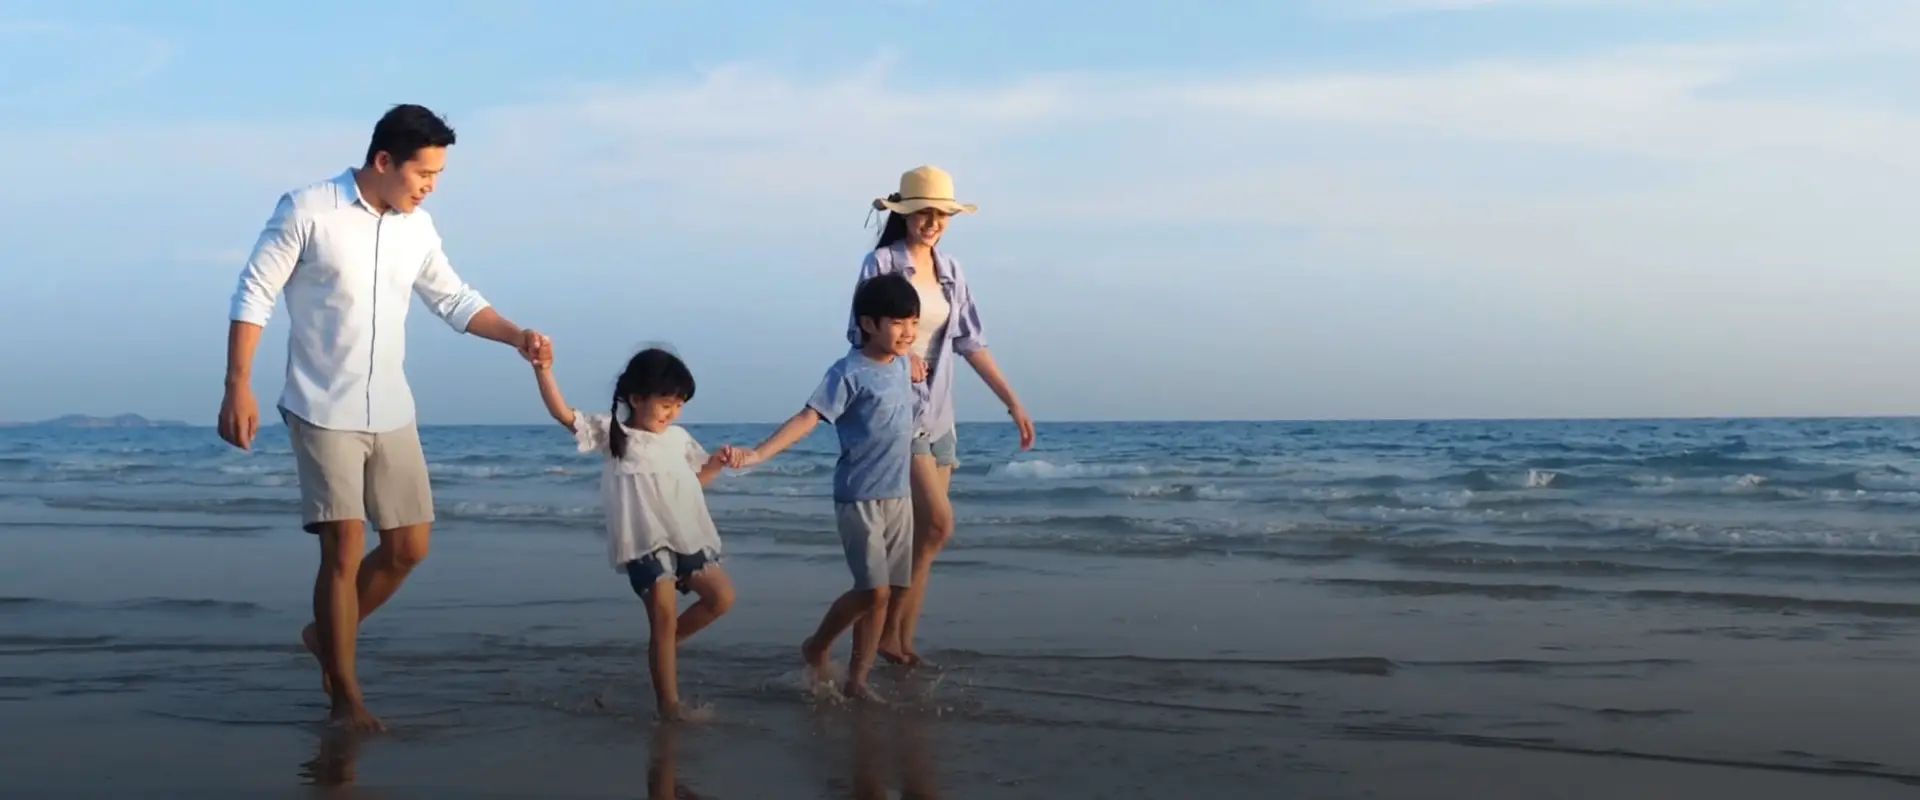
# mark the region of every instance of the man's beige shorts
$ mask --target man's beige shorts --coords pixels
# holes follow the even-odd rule
[[[379,434],[319,428],[291,413],[281,412],[288,427],[300,485],[303,526],[312,533],[320,523],[364,520],[377,532],[435,521],[429,472],[415,424]]]

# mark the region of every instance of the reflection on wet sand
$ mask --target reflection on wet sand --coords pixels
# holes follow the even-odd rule
[[[863,706],[853,710],[849,720],[852,727],[851,746],[853,765],[852,787],[855,800],[887,800],[890,796],[888,777],[897,779],[901,800],[933,800],[939,797],[924,717],[912,711],[892,713]],[[890,763],[897,769],[898,775],[888,776],[886,768]]]
[[[356,766],[360,748],[365,734],[329,727],[319,736],[318,751],[314,758],[303,763],[299,773],[304,784],[324,789],[337,789],[351,786],[357,778]],[[324,795],[335,795],[333,791]]]
[[[703,797],[678,781],[677,764],[682,723],[661,723],[656,726],[652,744],[652,752],[648,769],[647,800],[699,800]]]
[[[858,706],[812,715],[816,735],[791,743],[791,747],[810,749],[809,744],[826,746],[812,754],[822,764],[843,763],[850,771],[829,770],[825,796],[847,796],[857,800],[935,800],[942,796],[936,784],[935,760],[931,753],[928,719],[920,713]],[[694,789],[679,771],[683,737],[693,736],[698,743],[707,736],[698,723],[659,723],[653,730],[645,796],[651,800],[694,800],[711,797]]]

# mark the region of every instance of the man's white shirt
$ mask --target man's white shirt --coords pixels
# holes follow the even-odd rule
[[[284,293],[291,325],[285,385],[278,405],[317,427],[344,431],[383,432],[403,428],[415,420],[414,400],[403,370],[407,313],[414,295],[459,333],[489,303],[458,277],[446,257],[430,215],[422,208],[409,213],[375,211],[360,195],[351,169],[334,178],[283,194],[241,273],[231,303],[230,320],[266,326],[279,296]]]

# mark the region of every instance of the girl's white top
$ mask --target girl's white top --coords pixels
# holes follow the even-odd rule
[[[627,437],[625,457],[615,462],[608,447],[608,430],[613,421],[610,414],[586,414],[576,410],[573,428],[580,453],[597,452],[606,456],[601,479],[601,497],[607,527],[609,560],[616,571],[626,572],[626,564],[664,547],[683,555],[705,550],[717,560],[722,546],[698,479],[698,471],[709,457],[707,451],[684,429],[675,425],[658,434],[622,425]]]

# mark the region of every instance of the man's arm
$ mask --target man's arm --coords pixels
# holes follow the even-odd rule
[[[219,435],[236,447],[248,450],[259,426],[258,407],[251,388],[251,370],[262,331],[270,319],[279,294],[292,275],[307,239],[307,220],[296,210],[291,194],[282,196],[256,242],[253,252],[241,272],[231,301],[223,398],[218,420]]]
[[[453,269],[442,248],[436,242],[414,284],[414,290],[431,311],[455,330],[512,346],[531,362],[537,361],[542,339],[537,332],[519,327],[497,312],[483,296],[462,280]]]

